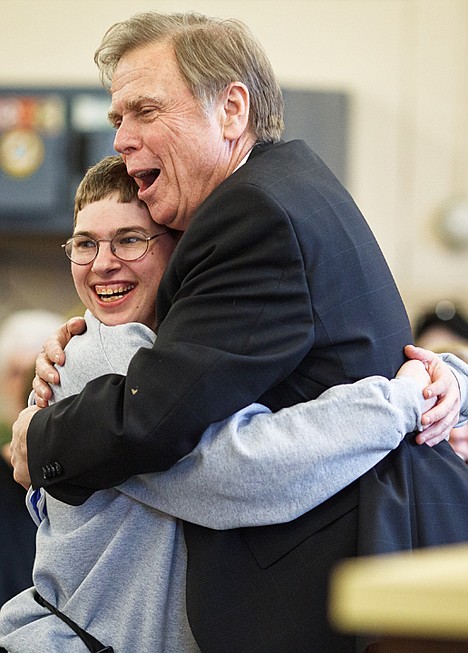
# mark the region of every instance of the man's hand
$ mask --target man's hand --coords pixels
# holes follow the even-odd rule
[[[53,393],[48,383],[59,384],[60,380],[59,374],[53,364],[64,365],[65,359],[64,348],[73,335],[77,335],[83,333],[86,328],[84,318],[80,317],[74,317],[69,320],[56,331],[46,342],[42,350],[39,354],[36,360],[36,375],[33,381],[33,387],[35,394],[35,404],[41,408],[47,407]]]
[[[27,453],[27,433],[30,422],[34,414],[41,409],[36,406],[31,406],[22,410],[12,428],[12,440],[10,444],[11,462],[14,469],[14,480],[27,489],[31,485],[31,481],[29,473]]]
[[[423,431],[415,438],[419,445],[423,443],[433,446],[449,436],[451,430],[459,420],[460,402],[460,393],[457,381],[455,376],[439,356],[428,350],[408,345],[405,349],[405,353],[409,358],[421,361],[424,365],[430,377],[431,381],[423,392],[425,399],[437,398],[435,405],[423,414],[422,419]]]

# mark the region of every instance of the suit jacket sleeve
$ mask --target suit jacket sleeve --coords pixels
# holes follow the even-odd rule
[[[201,208],[181,240],[163,282],[158,300],[163,318],[154,348],[137,352],[130,365],[127,377],[109,375],[90,382],[82,392],[37,413],[32,420],[28,434],[29,464],[33,486],[43,485],[57,498],[70,503],[81,503],[96,489],[114,486],[134,474],[167,469],[194,448],[208,425],[257,400],[267,390],[287,377],[312,346],[314,334],[313,313],[300,245],[287,214],[269,194],[247,183],[241,189],[231,178],[212,194]],[[51,467],[61,472],[53,478],[44,478],[43,470]]]

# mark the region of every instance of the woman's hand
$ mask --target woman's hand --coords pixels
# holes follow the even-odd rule
[[[422,361],[430,377],[430,382],[423,392],[425,399],[436,399],[435,405],[424,413],[422,417],[423,431],[415,438],[418,444],[425,443],[429,446],[433,446],[449,436],[451,430],[458,421],[460,408],[460,392],[456,378],[447,364],[436,354],[431,351],[408,344],[405,348],[405,353],[410,359]]]

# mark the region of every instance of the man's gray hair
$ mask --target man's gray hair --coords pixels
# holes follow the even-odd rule
[[[222,92],[231,82],[242,82],[248,89],[250,96],[249,126],[258,142],[275,142],[280,139],[284,126],[284,107],[282,94],[267,56],[246,25],[237,20],[212,18],[195,12],[163,14],[155,12],[138,13],[129,19],[115,24],[109,28],[95,54],[94,59],[99,69],[104,87],[110,87],[115,69],[119,61],[126,53],[153,43],[171,42],[182,75],[191,91],[205,111],[209,111]]]

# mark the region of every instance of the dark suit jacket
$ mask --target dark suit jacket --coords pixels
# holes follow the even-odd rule
[[[403,346],[412,340],[408,319],[391,274],[370,229],[349,194],[320,159],[301,141],[255,147],[247,163],[218,187],[199,208],[177,248],[162,282],[158,298],[159,335],[153,350],[141,350],[132,361],[126,378],[111,375],[91,382],[81,394],[35,414],[28,434],[32,483],[45,486],[56,498],[79,504],[94,490],[115,485],[132,474],[165,469],[193,449],[207,425],[258,399],[274,410],[317,396],[327,387],[377,373],[392,377],[403,361]],[[190,620],[202,650],[216,652],[318,652],[350,650],[350,641],[331,634],[324,625],[327,572],[337,558],[355,554],[357,538],[357,488],[353,486],[290,525],[218,533],[188,524],[185,530],[189,554],[188,607]]]

